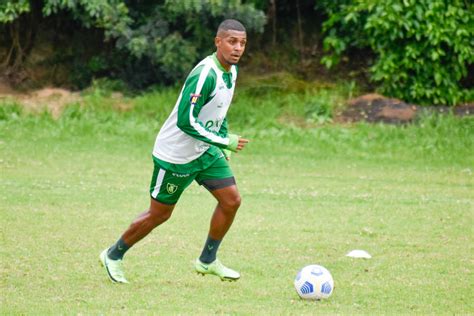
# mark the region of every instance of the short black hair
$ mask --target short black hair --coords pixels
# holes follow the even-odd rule
[[[217,32],[218,35],[220,32],[226,31],[233,30],[237,31],[246,32],[246,29],[242,23],[234,19],[227,19],[220,23]]]

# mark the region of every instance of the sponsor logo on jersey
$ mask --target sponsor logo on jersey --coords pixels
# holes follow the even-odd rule
[[[167,183],[167,191],[169,194],[173,194],[177,191],[178,187],[177,185],[171,183]]]
[[[196,104],[200,96],[201,98],[201,95],[199,94],[191,94],[190,96],[190,100],[191,104],[194,104],[192,105]]]

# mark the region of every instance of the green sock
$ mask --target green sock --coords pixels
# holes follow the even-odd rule
[[[109,248],[108,253],[108,257],[113,260],[121,260],[126,252],[130,247],[123,241],[122,236],[116,243]]]
[[[203,249],[203,250],[199,259],[202,262],[207,264],[212,262],[215,261],[218,248],[221,242],[221,240],[215,240],[210,237],[208,237]]]

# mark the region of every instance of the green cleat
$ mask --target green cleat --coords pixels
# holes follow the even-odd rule
[[[240,275],[238,272],[226,267],[217,259],[213,262],[208,264],[202,262],[197,258],[195,264],[195,269],[197,273],[203,275],[208,274],[212,274],[217,276],[223,281],[235,281],[239,279]]]
[[[115,283],[129,283],[126,279],[123,272],[122,267],[122,260],[113,260],[109,258],[107,254],[108,250],[109,249],[105,249],[100,255],[100,261],[102,265],[103,266],[104,266],[111,281]]]

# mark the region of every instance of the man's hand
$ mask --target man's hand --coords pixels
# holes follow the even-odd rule
[[[242,150],[249,141],[250,140],[242,138],[239,136],[237,148],[236,147],[237,151],[238,151]]]
[[[242,150],[249,141],[249,140],[243,138],[237,135],[233,134],[229,134],[229,144],[226,149],[235,152]]]
[[[223,153],[226,160],[229,161],[230,161],[231,155],[232,155],[232,151],[231,151],[227,149],[221,149]]]

